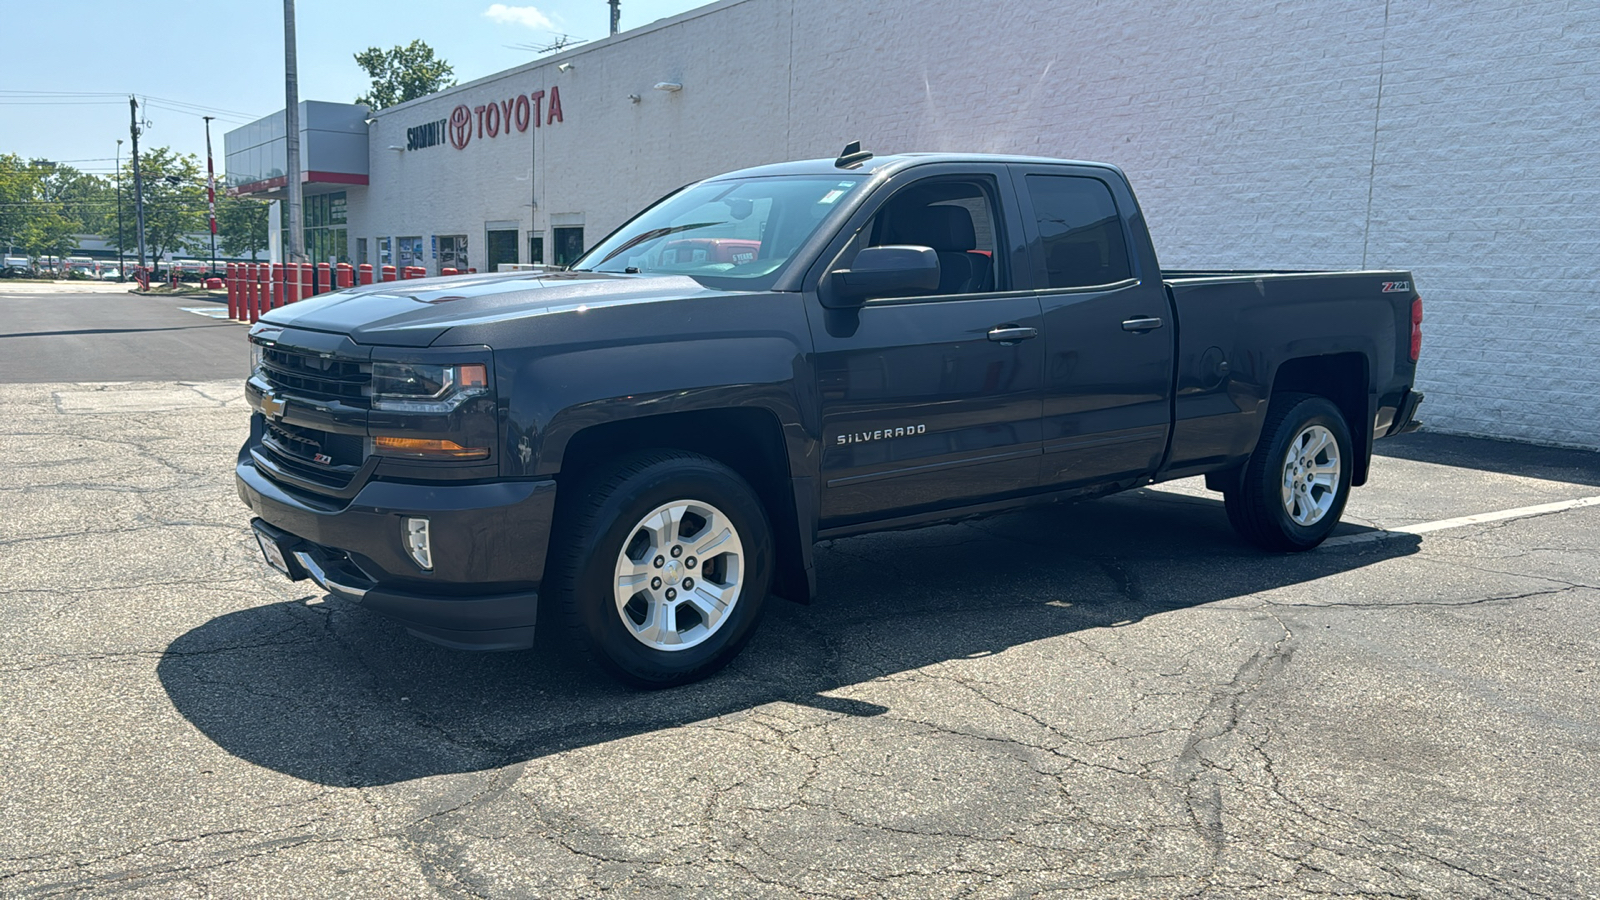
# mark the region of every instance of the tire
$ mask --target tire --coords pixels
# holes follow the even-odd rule
[[[661,450],[625,457],[572,484],[556,518],[545,598],[559,610],[568,645],[626,684],[649,689],[671,687],[701,679],[721,669],[736,656],[759,622],[772,576],[774,553],[770,524],[758,496],[738,474],[715,460],[688,452]]]
[[[1325,397],[1303,394],[1281,394],[1274,396],[1257,447],[1248,460],[1235,487],[1224,491],[1225,508],[1230,522],[1241,537],[1268,551],[1289,552],[1310,550],[1325,540],[1338,524],[1349,495],[1354,459],[1349,429],[1339,409]]]

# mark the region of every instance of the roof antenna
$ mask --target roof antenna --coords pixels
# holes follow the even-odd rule
[[[860,141],[852,141],[846,145],[840,155],[835,161],[835,167],[843,169],[853,169],[858,168],[866,161],[873,158],[873,153],[862,151]]]

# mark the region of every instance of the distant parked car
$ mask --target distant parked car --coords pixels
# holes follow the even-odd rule
[[[3,260],[3,265],[0,265],[0,272],[9,275],[27,275],[32,273],[32,262],[29,257],[17,255],[4,255]]]
[[[118,267],[113,266],[102,268],[98,276],[99,279],[105,281],[115,281],[120,280],[122,273]]]

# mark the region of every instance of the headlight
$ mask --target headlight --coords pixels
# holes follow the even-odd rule
[[[468,399],[488,393],[487,368],[482,364],[443,365],[375,362],[372,368],[372,407],[381,410],[427,413],[449,413]]]
[[[263,349],[262,345],[253,341],[249,341],[250,353],[250,364],[249,375],[253,376],[261,369],[263,362]]]

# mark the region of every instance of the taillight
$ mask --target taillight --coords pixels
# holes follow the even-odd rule
[[[1421,324],[1423,320],[1423,308],[1421,296],[1414,298],[1411,309],[1410,361],[1415,362],[1419,359],[1422,338]]]

